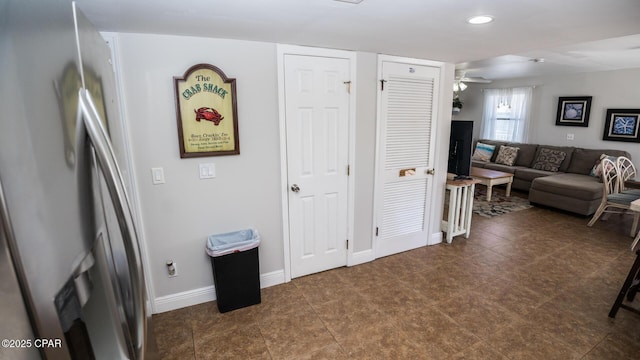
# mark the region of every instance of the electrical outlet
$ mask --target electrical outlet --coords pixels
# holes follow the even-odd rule
[[[168,277],[174,277],[178,276],[177,266],[175,262],[172,260],[167,260],[166,264],[168,273]]]
[[[572,133],[568,133],[567,132],[566,139],[570,141],[574,140],[574,134]]]

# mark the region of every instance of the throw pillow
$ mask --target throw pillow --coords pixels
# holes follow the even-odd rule
[[[544,148],[542,148],[533,164],[532,168],[540,170],[556,172],[558,171],[563,161],[566,157],[566,152]]]
[[[518,153],[519,147],[513,147],[501,145],[499,149],[498,154],[495,161],[498,164],[502,164],[510,166],[513,166],[516,160]]]
[[[594,177],[601,178],[603,170],[601,165],[602,159],[607,158],[615,163],[617,159],[617,157],[604,154],[602,154],[593,167],[589,175]]]
[[[495,149],[495,145],[492,145],[478,142],[476,145],[476,148],[472,156],[472,159],[478,161],[489,162],[492,156]]]

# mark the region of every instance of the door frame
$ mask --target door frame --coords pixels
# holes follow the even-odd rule
[[[284,282],[291,282],[291,258],[289,222],[288,181],[286,122],[286,112],[284,70],[284,55],[299,55],[303,56],[336,58],[349,60],[350,82],[350,89],[349,108],[348,161],[350,165],[350,173],[348,177],[347,200],[347,238],[349,242],[346,262],[347,266],[353,265],[354,217],[354,202],[355,194],[354,189],[356,169],[354,158],[355,154],[356,92],[356,63],[357,57],[355,52],[350,51],[290,45],[277,44],[278,97],[279,107],[280,160],[281,168],[281,197],[282,219],[284,264]]]
[[[381,156],[380,152],[382,105],[382,91],[379,84],[383,80],[382,69],[383,62],[394,62],[412,65],[419,65],[440,68],[440,88],[436,89],[438,98],[436,115],[433,119],[437,122],[433,128],[431,150],[434,155],[433,166],[435,173],[430,184],[431,202],[432,211],[426,224],[429,236],[426,240],[426,245],[433,245],[442,242],[442,232],[439,227],[443,214],[443,207],[434,205],[443,204],[444,188],[446,181],[446,166],[437,154],[444,148],[439,139],[445,135],[447,140],[449,139],[451,117],[446,117],[445,114],[450,113],[452,95],[452,91],[446,92],[449,81],[453,82],[452,69],[447,63],[437,61],[378,54],[377,66],[376,131],[374,168],[374,181],[372,227],[372,243],[373,259],[379,258],[376,252],[378,241],[376,231],[378,214],[381,209],[382,201],[380,194],[381,179],[379,175]],[[447,129],[445,134],[443,129]]]

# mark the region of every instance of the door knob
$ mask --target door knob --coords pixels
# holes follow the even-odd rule
[[[300,187],[296,184],[294,184],[291,186],[291,190],[296,193],[300,191]]]
[[[427,169],[426,172],[426,174],[430,175],[434,175],[435,171],[432,167],[431,169]]]

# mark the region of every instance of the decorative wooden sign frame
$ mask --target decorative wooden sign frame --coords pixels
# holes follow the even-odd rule
[[[240,153],[239,143],[236,93],[236,79],[227,77],[222,70],[215,66],[208,64],[198,64],[189,68],[182,77],[175,76],[174,81],[178,134],[181,158],[202,157],[228,155],[236,155]]]

